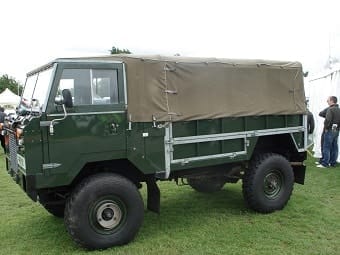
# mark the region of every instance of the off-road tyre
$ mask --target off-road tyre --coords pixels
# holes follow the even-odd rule
[[[294,173],[289,161],[281,155],[272,153],[264,153],[266,154],[257,155],[251,162],[248,169],[245,172],[243,179],[243,194],[245,201],[249,208],[261,213],[270,213],[284,208],[290,198],[293,190],[294,180]]]
[[[208,177],[206,178],[200,177],[196,178],[187,178],[187,181],[190,186],[195,190],[202,193],[211,193],[219,191],[222,189],[226,182],[227,181],[220,177]]]
[[[144,204],[141,196],[133,182],[119,175],[111,173],[100,173],[85,179],[76,187],[67,200],[66,204],[64,222],[69,233],[75,242],[86,249],[104,249],[113,246],[125,244],[133,240],[142,224],[144,215]]]
[[[63,218],[64,216],[65,205],[64,203],[62,204],[44,204],[42,205],[46,210],[47,211],[54,216],[59,218]]]

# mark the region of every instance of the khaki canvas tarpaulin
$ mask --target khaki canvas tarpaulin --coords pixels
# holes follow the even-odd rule
[[[181,121],[227,117],[293,114],[300,114],[306,112],[302,67],[299,62],[287,62],[256,60],[242,60],[203,58],[193,58],[149,56],[118,55],[120,56],[109,56],[103,59],[122,60],[126,66],[126,70],[128,93],[128,112],[133,122],[149,122],[154,118],[158,121]]]

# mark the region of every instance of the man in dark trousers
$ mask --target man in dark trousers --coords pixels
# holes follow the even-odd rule
[[[6,114],[4,112],[4,108],[2,107],[0,107],[0,123],[4,123],[5,118]],[[1,145],[4,151],[5,151],[5,138],[1,133],[1,132],[0,130],[0,135]]]
[[[340,109],[337,103],[337,97],[331,96],[326,100],[329,106],[326,112],[324,124],[324,131],[322,147],[323,157],[321,163],[318,167],[323,168],[331,166],[333,167],[336,165],[336,161],[338,156],[338,140],[340,124]]]
[[[320,164],[321,164],[323,157],[323,150],[324,134],[324,128],[321,135],[321,142],[320,140],[321,147],[320,145],[321,149],[321,157],[318,162],[315,163]],[[323,118],[327,117],[326,116],[327,111],[329,107],[326,108],[319,113],[319,116]]]

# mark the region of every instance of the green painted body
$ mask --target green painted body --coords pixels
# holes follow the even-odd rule
[[[227,133],[235,133],[247,131],[263,130],[292,127],[297,127],[303,125],[302,115],[283,115],[279,116],[268,116],[250,117],[226,118],[211,120],[202,120],[173,123],[173,137],[185,137]],[[164,160],[164,129],[153,128],[151,123],[133,123],[132,130],[127,132],[128,154],[128,159],[132,162],[145,174],[151,174],[163,171],[165,163]],[[205,156],[242,151],[245,146],[243,139],[238,138],[229,140],[187,144],[179,145],[174,145],[174,159],[199,157],[200,156]],[[210,159],[189,163],[185,165],[177,164],[172,166],[171,171],[175,171],[184,170],[190,168],[201,167],[241,161],[250,159],[257,141],[258,137],[249,137],[248,153],[244,155],[234,158],[226,157],[218,159]],[[303,131],[294,135],[299,148],[303,148],[304,144],[303,135]],[[148,137],[143,138],[142,133],[149,133]]]
[[[130,163],[139,171],[141,176],[162,176],[166,169],[166,144],[165,140],[167,123],[130,123],[126,111],[123,70],[123,64],[113,63],[58,63],[50,89],[46,111],[39,116],[26,115],[19,125],[24,126],[24,146],[18,146],[16,152],[12,149],[7,155],[7,169],[27,193],[43,189],[70,186],[82,173],[85,166],[92,165],[93,171],[104,162],[114,170],[117,160]],[[251,131],[268,130],[278,130],[288,128],[300,128],[291,135],[287,133],[288,139],[292,139],[296,146],[294,153],[305,148],[305,143],[303,115],[282,115],[278,116],[255,116],[206,120],[198,120],[172,123],[172,138],[195,137],[201,137],[209,135],[246,133],[245,138],[235,137],[229,137],[213,141],[196,142],[185,144],[172,145],[173,160],[184,159],[195,159],[171,164],[169,178],[174,176],[178,177],[189,169],[193,171],[198,168],[239,162],[245,164],[251,157],[261,136]],[[114,69],[118,71],[119,104],[73,106],[66,109],[68,117],[55,123],[53,136],[50,132],[48,123],[55,119],[63,118],[64,114],[61,106],[55,104],[55,100],[59,79],[64,68],[97,68]],[[13,153],[19,153],[25,160],[26,169],[19,165],[18,172],[13,171]],[[215,155],[225,155],[229,156],[208,157]],[[8,132],[15,131],[9,127]],[[246,153],[233,154],[242,151]],[[29,195],[34,199],[34,194]]]

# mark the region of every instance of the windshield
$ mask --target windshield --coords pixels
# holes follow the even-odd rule
[[[48,91],[52,76],[53,69],[53,65],[51,67],[35,74],[27,77],[25,87],[22,96],[21,103],[20,105],[26,107],[24,108],[30,107],[33,101],[37,102],[40,107],[47,104]]]

